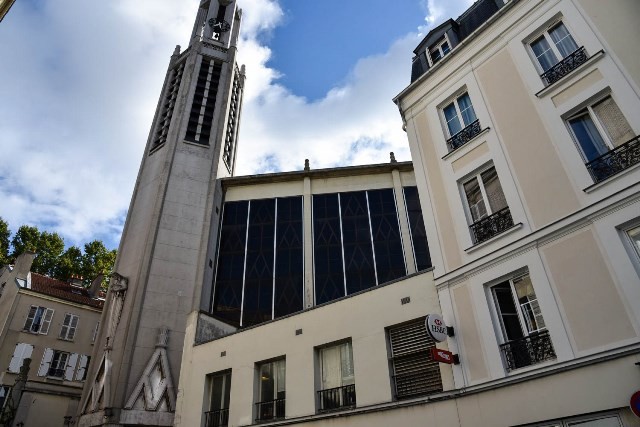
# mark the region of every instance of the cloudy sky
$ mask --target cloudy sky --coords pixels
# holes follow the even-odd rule
[[[62,234],[68,246],[102,238],[109,248],[116,249],[169,58],[176,44],[186,46],[199,0],[18,0],[0,25],[0,215],[14,231],[23,223]],[[411,52],[427,31],[449,17],[457,17],[473,0],[238,0],[244,13],[239,61],[247,66],[247,77],[237,162],[237,175],[302,169],[305,157],[310,159],[312,168],[388,161],[389,151],[394,151],[398,160],[410,160],[407,141],[392,97],[409,84]]]

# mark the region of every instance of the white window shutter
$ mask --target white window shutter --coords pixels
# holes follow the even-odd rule
[[[48,372],[53,356],[54,351],[50,348],[46,348],[44,352],[43,358],[40,365],[38,372],[38,376],[46,376]]]
[[[23,363],[24,359],[30,357],[32,352],[33,346],[29,344],[23,343],[18,343],[15,348],[14,353],[9,365],[8,371],[14,373],[19,373],[21,367]]]
[[[49,330],[53,315],[54,311],[53,309],[46,309],[44,314],[43,317],[42,324],[40,330],[40,334],[47,335]]]
[[[98,321],[93,332],[93,334],[91,342],[94,343],[96,341],[99,329],[100,323],[100,321]]]
[[[31,306],[23,329],[29,331],[33,323],[38,307],[34,306]]]
[[[73,376],[77,363],[79,354],[75,353],[74,353],[69,356],[67,363],[67,365],[65,368],[65,373],[64,377],[66,381],[71,381],[73,380]]]
[[[75,379],[77,381],[81,381],[83,380],[88,363],[88,356],[84,355],[80,355],[79,364]]]
[[[78,316],[72,315],[71,314],[71,319],[68,333],[67,335],[67,339],[72,340],[74,339],[76,331],[79,318]]]

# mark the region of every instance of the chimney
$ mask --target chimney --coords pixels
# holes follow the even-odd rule
[[[14,269],[16,279],[21,279],[26,281],[31,268],[33,262],[36,256],[36,253],[27,251],[17,257],[15,262]]]
[[[69,278],[68,281],[69,284],[76,287],[84,287],[83,277],[79,275],[72,274]]]
[[[101,286],[104,276],[103,274],[99,274],[92,282],[88,290],[90,298],[97,298],[101,289]]]

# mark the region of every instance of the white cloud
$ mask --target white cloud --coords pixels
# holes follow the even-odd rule
[[[40,2],[17,2],[0,26],[0,148],[0,214],[15,231],[22,223],[61,233],[69,244],[78,244],[99,237],[113,247],[117,244],[168,61],[176,43],[186,46],[199,0],[114,0],[107,2],[88,2],[81,0],[47,0]],[[305,158],[310,158],[312,168],[388,161],[388,151],[394,151],[398,160],[409,160],[409,153],[399,114],[390,99],[409,83],[411,51],[420,39],[416,32],[393,43],[388,51],[357,61],[349,75],[322,98],[312,103],[278,83],[280,72],[267,66],[271,51],[267,45],[269,33],[284,20],[283,11],[275,0],[238,0],[244,11],[240,57],[248,68],[238,156],[238,173],[301,169]],[[467,5],[469,1],[422,0],[432,20],[458,15],[446,12]]]

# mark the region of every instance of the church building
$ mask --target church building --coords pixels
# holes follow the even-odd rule
[[[234,176],[246,69],[235,61],[242,13],[234,0],[201,0],[189,46],[172,54],[133,194],[78,413],[78,426],[317,426],[638,426],[628,401],[640,385],[640,71],[636,53],[640,4],[633,0],[478,0],[463,14],[432,29],[414,51],[411,83],[396,98],[414,162],[390,161],[373,165],[316,169],[308,161],[297,171],[245,176]]]

